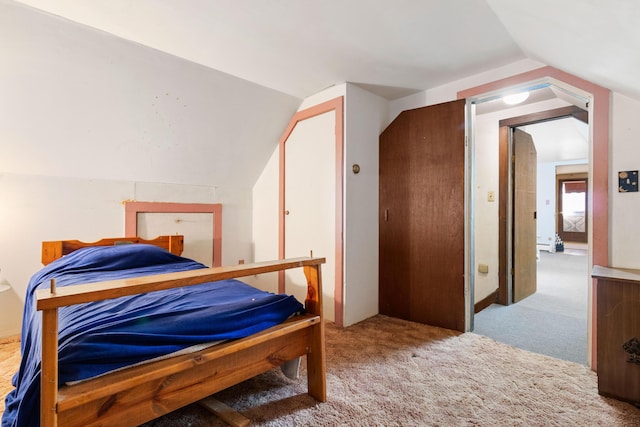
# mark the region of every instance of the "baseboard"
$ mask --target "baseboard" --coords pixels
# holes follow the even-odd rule
[[[495,290],[495,291],[482,300],[478,302],[474,305],[474,313],[478,313],[492,304],[497,302],[498,296],[498,290]]]

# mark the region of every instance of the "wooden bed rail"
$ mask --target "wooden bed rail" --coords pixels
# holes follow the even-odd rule
[[[251,355],[266,351],[278,341],[295,342],[297,350],[289,350],[291,354],[302,351],[307,355],[308,393],[320,402],[326,401],[326,379],[324,326],[322,318],[322,291],[320,266],[325,262],[324,258],[304,257],[226,267],[218,267],[78,285],[38,290],[36,294],[36,308],[43,312],[42,327],[41,422],[41,426],[57,426],[59,417],[66,424],[70,421],[67,414],[63,414],[65,406],[59,402],[58,361],[58,307],[78,304],[161,290],[296,268],[303,268],[308,287],[305,305],[308,315],[303,317],[293,329],[300,330],[288,340],[282,335],[293,326],[283,325],[280,331],[277,326],[266,332],[266,337],[256,341],[256,351],[243,349],[247,344],[239,343],[235,345],[246,353],[243,357],[249,367],[253,365],[252,376],[270,367],[264,365],[265,357]],[[184,406],[184,401],[168,406],[161,412],[147,400],[134,403],[141,408],[125,415],[130,418],[135,412],[138,424],[153,419]],[[191,385],[192,391],[186,394],[194,398],[186,404],[205,398],[213,392],[221,390],[218,386],[203,385],[200,379]],[[192,376],[195,363],[183,363],[169,370],[173,381],[185,372],[185,377]],[[85,394],[75,395],[74,386],[64,386],[64,398],[68,401],[74,399],[83,401],[89,397]],[[219,377],[229,376],[238,382],[251,378],[220,369]],[[229,357],[222,350],[219,356],[213,351],[206,356],[214,363],[217,357]],[[102,425],[103,421],[96,418],[91,421],[83,420],[80,425]],[[87,409],[86,413],[90,412],[91,405],[96,405],[97,400],[83,403]],[[122,390],[124,386],[118,382],[111,388]],[[119,421],[126,425],[131,422],[127,417]],[[76,390],[86,389],[92,385],[84,385]],[[136,368],[131,368],[131,375],[137,374]],[[104,379],[100,379],[100,388],[104,388]],[[113,376],[114,380],[123,374]]]
[[[46,310],[66,306],[109,299],[174,288],[195,285],[208,282],[248,276],[302,267],[310,267],[319,265],[325,262],[325,258],[313,258],[304,257],[298,258],[248,264],[243,264],[235,266],[207,268],[194,270],[99,282],[56,288],[54,294],[47,289],[36,290],[37,310]],[[308,290],[307,298],[317,302],[321,302],[314,290]],[[314,294],[309,296],[310,291]]]

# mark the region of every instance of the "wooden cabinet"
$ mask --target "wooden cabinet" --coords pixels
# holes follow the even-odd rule
[[[637,363],[630,361],[631,355],[623,346],[634,338],[640,339],[640,270],[619,269],[594,266],[592,276],[597,279],[597,362],[598,388],[599,394],[634,403],[640,403],[640,359]]]
[[[465,100],[404,111],[380,135],[380,149],[379,282],[379,312],[385,315],[461,331],[465,330],[464,258],[465,230],[464,226],[465,168]]]

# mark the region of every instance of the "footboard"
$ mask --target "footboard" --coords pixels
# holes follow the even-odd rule
[[[287,361],[303,355],[307,356],[309,394],[323,403],[326,399],[324,328],[322,314],[321,264],[326,261],[322,258],[299,258],[227,267],[221,267],[56,288],[53,282],[50,290],[37,291],[37,309],[43,312],[42,374],[41,381],[41,426],[74,425],[85,426],[98,425],[137,425],[175,410],[266,371]],[[236,278],[300,267],[304,270],[308,285],[305,315],[295,317],[281,324],[248,337],[196,352],[125,369],[74,385],[58,386],[58,307],[227,279]]]

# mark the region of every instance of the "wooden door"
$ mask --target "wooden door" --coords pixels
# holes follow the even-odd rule
[[[588,243],[588,205],[587,192],[588,184],[587,173],[575,173],[573,174],[564,174],[556,176],[557,180],[556,205],[557,209],[557,223],[556,230],[563,242],[573,242]]]
[[[514,221],[513,228],[513,302],[518,302],[536,292],[537,284],[536,246],[537,242],[536,231],[536,188],[537,152],[531,135],[519,129],[515,129],[513,136],[514,170],[514,212],[513,217]]]
[[[464,204],[465,190],[465,100],[451,102],[402,112],[380,136],[379,289],[379,312],[390,316],[461,331],[465,330],[464,252],[465,244]]]
[[[335,230],[335,189],[336,183],[335,112],[329,111],[298,123],[286,142],[285,183],[285,258],[292,258],[312,255],[326,258],[326,264],[322,265],[323,281],[323,308],[325,318],[332,321],[335,319],[334,291],[335,285],[335,253],[336,249]],[[301,301],[305,300],[307,289],[306,278],[300,269],[285,271],[285,289]]]

